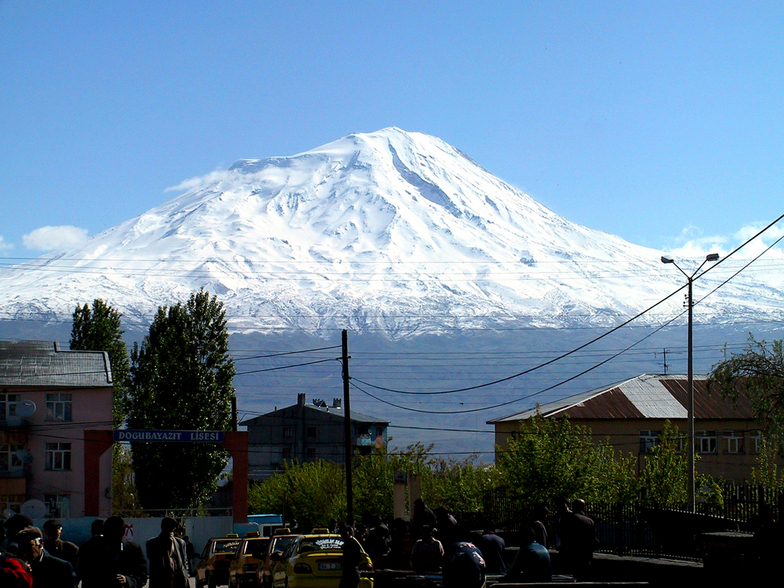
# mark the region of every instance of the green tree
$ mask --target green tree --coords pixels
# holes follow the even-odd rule
[[[726,397],[737,398],[740,393],[746,393],[750,398],[755,415],[761,425],[764,435],[769,440],[771,452],[782,450],[781,441],[784,436],[784,341],[778,339],[769,345],[764,341],[758,341],[750,335],[748,346],[744,352],[735,354],[714,366],[708,380],[709,390],[717,390]]]
[[[614,451],[607,440],[595,442],[588,428],[572,424],[568,418],[546,418],[536,415],[521,424],[517,435],[509,439],[506,450],[498,454],[497,463],[501,478],[513,495],[532,503],[550,503],[559,496],[597,501],[612,501],[633,499],[637,493],[637,486],[634,474],[633,458]]]
[[[677,506],[686,504],[688,497],[688,465],[687,456],[681,449],[684,437],[675,425],[666,420],[656,444],[652,447],[650,455],[645,457],[641,473],[641,484],[646,490],[646,499],[663,506]]]
[[[71,350],[107,351],[110,361],[114,391],[113,410],[113,424],[115,428],[120,427],[126,418],[130,365],[127,347],[122,337],[124,332],[121,327],[121,314],[101,299],[94,299],[92,307],[87,304],[77,305],[73,315],[73,322],[69,345]]]
[[[201,430],[228,430],[231,423],[231,405],[234,394],[233,379],[235,372],[234,362],[229,354],[227,324],[222,303],[203,290],[191,296],[187,303],[159,309],[141,346],[135,344],[131,356],[131,383],[129,401],[128,427],[132,429]],[[227,453],[217,444],[131,443],[136,484],[142,505],[149,509],[197,508],[215,493],[218,479],[227,462]]]

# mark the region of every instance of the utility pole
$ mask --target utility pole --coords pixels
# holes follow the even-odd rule
[[[352,448],[352,430],[350,412],[349,359],[347,330],[342,330],[342,356],[343,390],[344,396],[343,401],[345,441],[345,460],[347,520],[353,519],[353,487],[352,464],[353,451]]]

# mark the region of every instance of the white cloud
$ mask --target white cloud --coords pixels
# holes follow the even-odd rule
[[[43,251],[65,250],[77,247],[85,243],[88,238],[88,233],[87,229],[67,225],[65,226],[47,226],[36,229],[23,236],[23,242],[26,248],[34,250]]]
[[[13,244],[5,242],[4,238],[0,235],[0,253],[9,250],[13,248]]]
[[[668,254],[678,258],[691,259],[701,259],[709,253],[718,253],[723,257],[730,253],[760,232],[766,225],[761,223],[748,225],[729,235],[716,235],[706,236],[700,228],[693,226],[685,227],[680,236],[674,239],[670,246],[662,249]],[[784,225],[779,226],[775,225],[750,242],[736,255],[740,259],[748,259],[756,256],[784,235]],[[777,256],[782,253],[780,244],[767,254]]]

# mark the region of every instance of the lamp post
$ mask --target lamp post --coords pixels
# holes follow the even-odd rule
[[[672,264],[686,277],[688,284],[687,304],[688,312],[687,375],[687,397],[688,401],[687,412],[687,447],[688,481],[688,499],[691,512],[696,512],[695,482],[695,434],[694,411],[693,366],[693,300],[692,295],[694,278],[705,263],[717,261],[719,257],[719,253],[712,253],[707,255],[705,259],[695,271],[690,275],[677,265],[673,259],[665,256],[660,257],[663,264]]]

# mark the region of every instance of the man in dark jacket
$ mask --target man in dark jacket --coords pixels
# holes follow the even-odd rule
[[[188,561],[185,542],[174,535],[174,531],[178,529],[179,525],[176,520],[170,517],[164,517],[161,522],[161,534],[146,542],[147,555],[150,565],[150,577],[149,588],[188,588],[189,583]]]
[[[78,556],[78,547],[73,543],[61,539],[62,531],[62,523],[57,519],[48,519],[43,526],[43,531],[45,535],[44,542],[44,547],[49,554],[60,559],[67,561],[74,566],[77,566]]]
[[[36,527],[28,527],[17,533],[16,542],[21,556],[31,569],[34,585],[49,588],[77,588],[78,582],[73,566],[67,561],[49,555],[43,547],[42,532]]]
[[[147,580],[147,564],[142,548],[136,543],[124,540],[125,524],[121,517],[111,516],[103,524],[103,536],[95,536],[87,543],[83,544],[79,554],[78,573],[82,581],[82,588],[142,588]]]

